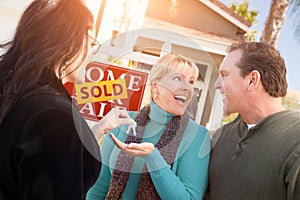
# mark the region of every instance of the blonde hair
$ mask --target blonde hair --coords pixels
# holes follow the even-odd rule
[[[188,69],[190,68],[194,70],[195,75],[195,79],[197,79],[199,75],[199,71],[198,68],[195,63],[191,60],[187,58],[176,54],[170,53],[161,57],[153,66],[150,72],[149,77],[149,81],[155,80],[159,80],[167,74],[171,70],[183,71]]]
[[[190,69],[194,70],[195,78],[196,79],[198,78],[199,74],[199,70],[195,63],[191,60],[185,57],[172,53],[170,53],[165,55],[158,59],[158,60],[153,66],[149,74],[148,83],[146,88],[144,97],[143,104],[144,105],[148,104],[152,99],[152,92],[150,84],[153,80],[159,80],[167,74],[172,70],[183,71],[189,69]]]

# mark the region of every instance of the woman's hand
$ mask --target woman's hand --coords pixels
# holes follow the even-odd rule
[[[108,113],[96,124],[92,127],[92,130],[97,140],[102,136],[102,135],[107,133],[107,131],[111,130],[123,124],[133,124],[135,120],[131,119],[126,110],[118,109],[119,108],[114,108],[112,109],[111,109],[109,113]]]
[[[128,155],[135,156],[143,157],[148,155],[152,153],[155,148],[153,144],[148,142],[138,143],[133,143],[127,144],[123,142],[122,142],[111,133],[110,135],[116,146],[122,151],[127,153]]]

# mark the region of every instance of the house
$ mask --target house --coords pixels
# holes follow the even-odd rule
[[[223,114],[223,107],[220,94],[214,88],[214,83],[218,76],[218,69],[226,53],[227,48],[233,43],[245,40],[244,35],[251,25],[250,23],[232,11],[223,4],[217,0],[179,0],[175,1],[167,0],[89,0],[85,0],[95,17],[97,33],[97,39],[101,41],[102,45],[101,51],[96,59],[102,60],[107,58],[107,56],[123,60],[126,66],[143,70],[150,70],[153,64],[162,54],[170,51],[190,58],[194,60],[199,68],[200,75],[194,86],[195,93],[190,106],[188,110],[195,121],[205,126],[209,129],[214,129],[219,127]],[[18,19],[25,6],[29,4],[32,0],[5,0],[0,2],[0,27],[6,27],[1,29],[0,38],[0,42],[5,41],[11,37],[17,24]]]
[[[194,120],[210,129],[214,129],[219,127],[223,114],[223,107],[220,94],[214,88],[214,83],[218,76],[218,69],[226,53],[227,48],[233,43],[246,40],[244,35],[252,24],[236,14],[219,1],[215,0],[179,0],[174,13],[170,12],[171,0],[130,0],[124,1],[112,0],[105,3],[108,4],[114,4],[113,9],[108,13],[112,13],[118,6],[119,1],[120,10],[123,10],[123,15],[118,12],[119,16],[110,21],[118,22],[119,26],[115,26],[111,29],[104,26],[99,29],[98,37],[104,44],[108,40],[100,38],[107,33],[111,33],[111,38],[108,43],[114,48],[103,49],[103,54],[114,54],[110,52],[118,52],[112,56],[121,57],[133,61],[133,67],[145,70],[150,70],[154,62],[165,52],[171,51],[193,59],[196,63],[200,72],[200,76],[196,82],[194,89],[195,93],[191,104],[188,109],[191,115]],[[102,21],[109,21],[103,13]],[[130,7],[134,5],[135,10]],[[126,9],[132,10],[130,12],[126,11]],[[131,12],[131,17],[127,14]]]

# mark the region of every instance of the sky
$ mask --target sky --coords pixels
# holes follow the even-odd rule
[[[288,88],[295,90],[300,91],[300,63],[300,47],[300,43],[295,39],[294,34],[295,28],[297,24],[292,14],[288,11],[285,21],[280,33],[277,47],[285,61],[287,68],[287,74]],[[269,11],[272,0],[249,0],[249,10],[255,10],[259,12],[259,13],[256,19],[257,23],[250,28],[255,30],[259,32],[258,37],[258,41],[263,30]],[[239,2],[242,0],[219,0],[226,5],[233,3],[237,1]]]

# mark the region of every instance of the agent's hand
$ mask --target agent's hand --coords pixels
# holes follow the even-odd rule
[[[123,124],[133,124],[135,120],[131,119],[126,110],[122,110],[117,108],[112,108],[114,109],[111,109],[109,113],[108,113],[96,124],[92,127],[92,130],[97,140],[102,136],[102,135],[107,133],[107,131],[111,130]]]
[[[116,146],[122,151],[126,152],[128,155],[135,156],[143,157],[148,155],[152,153],[155,148],[153,144],[149,142],[137,143],[133,143],[127,144],[123,142],[122,142],[111,133],[110,135]]]

